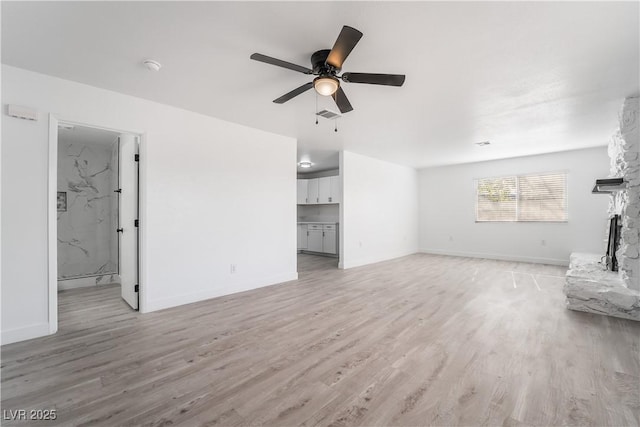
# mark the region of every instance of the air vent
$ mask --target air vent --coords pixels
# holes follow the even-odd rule
[[[338,113],[330,110],[324,109],[317,113],[315,113],[319,116],[329,119],[340,118],[341,116],[342,115]]]
[[[8,105],[7,110],[8,115],[12,117],[22,119],[34,121],[38,121],[38,112],[30,108],[16,105]]]

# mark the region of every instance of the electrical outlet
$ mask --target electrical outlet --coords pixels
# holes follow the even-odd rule
[[[230,264],[230,272],[231,274],[235,274],[236,272],[236,266],[237,268],[236,264]]]

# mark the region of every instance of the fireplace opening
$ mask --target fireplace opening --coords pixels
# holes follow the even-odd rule
[[[610,218],[609,231],[608,236],[607,251],[605,257],[607,270],[614,271],[614,272],[618,271],[618,262],[617,258],[616,253],[619,247],[620,242],[620,238],[622,226],[620,219],[620,215],[617,214]]]

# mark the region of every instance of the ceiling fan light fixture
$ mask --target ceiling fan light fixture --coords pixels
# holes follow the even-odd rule
[[[338,79],[334,77],[328,76],[321,76],[314,79],[313,84],[315,89],[317,93],[323,96],[329,96],[334,94],[338,89],[340,85]]]

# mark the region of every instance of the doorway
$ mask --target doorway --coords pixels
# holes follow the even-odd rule
[[[118,287],[121,298],[133,310],[139,310],[139,195],[139,136],[135,134],[63,121],[59,121],[52,116],[50,126],[50,181],[50,189],[55,199],[55,218],[50,214],[49,253],[50,271],[49,288],[50,324],[57,326],[57,302],[57,293],[73,289],[76,294],[98,291],[108,287]]]
[[[342,202],[341,179],[339,168],[333,168],[310,172],[298,171],[297,180],[297,251],[298,273],[322,270],[329,268],[338,268],[340,255],[339,239],[340,231],[340,206]],[[306,163],[313,166],[313,162],[301,160],[298,164],[299,168]]]

